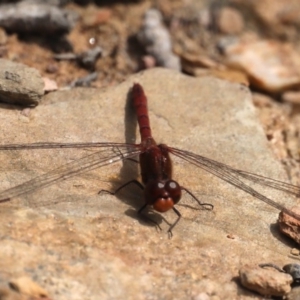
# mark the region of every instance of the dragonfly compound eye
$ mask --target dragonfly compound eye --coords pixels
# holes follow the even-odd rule
[[[166,191],[168,192],[170,196],[173,200],[174,204],[178,203],[181,197],[181,188],[177,182],[173,180],[170,180],[166,182],[165,187]]]

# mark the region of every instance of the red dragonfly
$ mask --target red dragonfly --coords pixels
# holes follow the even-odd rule
[[[132,93],[133,105],[135,109],[141,134],[141,144],[109,143],[44,143],[22,144],[9,144],[0,146],[0,150],[44,149],[65,148],[89,148],[91,147],[100,148],[101,150],[58,168],[24,183],[4,191],[0,193],[0,202],[10,201],[12,198],[23,195],[53,184],[59,181],[87,171],[102,167],[121,160],[130,159],[139,155],[141,174],[143,185],[135,179],[124,184],[113,193],[114,194],[129,184],[134,183],[144,190],[144,205],[137,211],[140,213],[149,205],[159,212],[165,212],[171,209],[176,213],[177,219],[168,229],[169,236],[172,236],[172,230],[181,218],[181,213],[173,206],[180,201],[182,190],[186,191],[198,204],[207,208],[213,208],[212,204],[202,203],[187,189],[181,186],[172,179],[172,164],[169,154],[171,153],[216,176],[234,186],[244,191],[291,216],[300,220],[300,216],[287,209],[282,205],[263,195],[245,183],[245,179],[261,185],[266,186],[298,196],[300,195],[300,187],[276,180],[234,168],[224,164],[194,153],[162,144],[157,145],[152,136],[149,119],[147,105],[147,99],[141,85],[135,82],[132,89]]]

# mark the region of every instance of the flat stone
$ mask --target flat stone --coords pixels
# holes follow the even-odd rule
[[[23,64],[10,61],[11,60],[0,59],[0,100],[4,102],[25,105],[37,105],[40,99],[44,93],[44,82],[38,70],[29,67]]]
[[[275,41],[270,40],[268,41],[239,42],[227,46],[224,50],[227,58],[227,64],[232,67],[242,70],[248,75],[251,84],[262,90],[269,92],[282,92],[294,87],[299,87],[300,83],[300,73],[299,69],[300,65],[300,55],[293,49],[292,45],[280,43]]]
[[[300,92],[298,91],[286,91],[282,96],[282,100],[286,102],[289,102],[290,103],[299,105],[300,103]]]
[[[123,183],[139,177],[138,165],[131,161],[120,162],[73,177],[29,194],[18,197],[0,206],[1,257],[0,264],[2,282],[11,282],[10,273],[16,278],[26,276],[34,279],[53,299],[174,299],[186,299],[209,296],[215,299],[253,299],[253,294],[237,285],[233,278],[237,277],[240,265],[273,261],[282,266],[291,262],[288,257],[290,248],[274,225],[278,215],[277,210],[179,158],[174,157],[173,162],[175,180],[195,194],[201,201],[215,205],[213,211],[201,210],[188,194],[184,193],[177,208],[183,216],[173,231],[173,239],[168,239],[167,230],[176,217],[173,211],[162,214],[150,212],[150,216],[156,220],[163,229],[158,232],[152,225],[137,218],[137,210],[144,204],[142,191],[133,185],[123,190],[116,196],[97,192],[102,189],[114,190]],[[150,119],[155,139],[168,145],[194,152],[241,169],[285,181],[286,176],[279,162],[275,160],[255,112],[248,89],[243,86],[211,77],[192,78],[171,70],[156,68],[132,76],[119,85],[104,89],[91,89],[79,88],[51,93],[45,96],[39,106],[25,113],[6,104],[0,104],[0,115],[2,126],[0,133],[1,144],[44,142],[125,142],[132,143],[140,141],[134,114],[126,106],[130,89],[135,81],[143,86],[149,101]],[[97,149],[87,148],[83,149],[49,149],[24,151],[0,151],[0,190],[2,191],[84,156],[93,154]],[[258,191],[290,207],[296,200],[282,193],[257,186]]]

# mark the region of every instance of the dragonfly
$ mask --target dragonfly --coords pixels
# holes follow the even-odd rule
[[[96,152],[69,163],[0,193],[0,203],[10,201],[14,198],[27,194],[79,174],[109,165],[127,159],[133,159],[139,156],[142,183],[137,180],[132,180],[122,185],[111,194],[115,194],[125,187],[132,183],[136,185],[143,190],[144,203],[138,211],[139,215],[149,206],[161,214],[169,210],[173,210],[177,217],[174,223],[169,226],[168,231],[169,236],[172,237],[172,231],[181,218],[181,214],[175,206],[181,199],[182,191],[187,192],[198,204],[206,209],[213,209],[213,205],[201,202],[195,195],[172,178],[172,165],[170,154],[174,155],[207,172],[279,210],[299,220],[300,216],[291,210],[260,193],[246,183],[248,181],[296,196],[300,196],[300,187],[284,182],[238,169],[198,154],[162,144],[157,144],[152,136],[147,105],[147,98],[142,86],[136,82],[131,89],[131,97],[138,123],[142,142],[138,144],[122,143],[50,143],[45,142],[28,144],[12,144],[0,145],[0,150],[46,149],[79,148],[98,148]]]

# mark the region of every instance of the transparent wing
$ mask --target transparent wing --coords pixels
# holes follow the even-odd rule
[[[276,180],[258,175],[248,172],[236,169],[224,164],[194,153],[187,151],[169,147],[169,151],[175,155],[208,172],[216,176],[232,185],[261,200],[273,207],[283,211],[289,215],[296,218],[300,220],[300,216],[289,210],[282,205],[263,195],[242,181],[242,179],[246,179],[253,182],[261,185],[266,186],[292,194],[296,196],[300,196],[300,187]]]
[[[53,184],[57,182],[85,172],[111,164],[121,160],[133,157],[140,153],[140,149],[138,145],[131,144],[111,143],[73,143],[69,144],[49,143],[36,143],[34,144],[15,145],[13,144],[0,146],[0,150],[17,150],[40,149],[63,148],[86,148],[93,147],[102,148],[101,150],[77,160],[69,163],[44,174],[0,193],[0,202],[5,202],[11,200],[11,198],[26,194]]]
[[[10,144],[0,145],[0,151],[7,150],[20,150],[41,149],[49,149],[70,148],[100,148],[109,147],[128,148],[137,148],[140,146],[137,144],[113,143],[108,143],[110,142],[105,143],[101,142],[97,143],[98,142],[84,143],[57,143],[41,142],[37,142],[39,143],[21,144]]]

